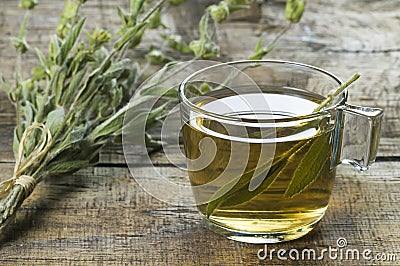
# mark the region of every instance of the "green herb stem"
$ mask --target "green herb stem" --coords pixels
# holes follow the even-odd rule
[[[144,17],[141,21],[142,22],[147,21],[159,8],[163,5],[166,0],[160,0]]]
[[[358,74],[355,74],[347,81],[340,86],[336,91],[331,94],[328,94],[326,98],[318,107],[313,110],[313,113],[317,112],[321,110],[333,101],[333,99],[337,96],[342,92],[350,85],[360,77],[360,74],[356,73]]]

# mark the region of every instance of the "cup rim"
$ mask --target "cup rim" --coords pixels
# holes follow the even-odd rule
[[[240,60],[221,63],[203,68],[199,70],[194,72],[184,79],[179,86],[178,91],[178,95],[180,102],[196,112],[208,116],[212,118],[232,121],[254,123],[254,119],[241,118],[224,115],[209,111],[202,108],[194,104],[185,96],[184,91],[186,84],[188,84],[192,78],[202,73],[211,69],[219,67],[228,65],[232,66],[240,64],[257,64],[255,63],[267,64],[265,63],[274,64],[287,65],[300,67],[315,71],[325,75],[338,83],[338,87],[342,85],[342,81],[335,75],[330,72],[323,69],[315,66],[297,62],[282,60],[271,60]],[[339,106],[343,105],[347,99],[348,92],[347,88],[342,92],[343,96],[343,100],[336,104],[315,113],[287,118],[261,119],[257,119],[257,123],[280,122],[285,122],[296,121],[306,119],[311,119],[326,115],[330,113],[334,110]]]

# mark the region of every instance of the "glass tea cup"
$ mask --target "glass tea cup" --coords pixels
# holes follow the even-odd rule
[[[344,163],[349,164],[361,171],[367,170],[376,157],[383,111],[378,108],[353,106],[347,103],[347,90],[336,96],[330,104],[320,111],[312,112],[324,99],[341,85],[341,81],[330,72],[308,65],[285,61],[264,60],[228,62],[205,68],[192,74],[181,83],[179,91],[184,147],[187,159],[189,177],[196,204],[205,221],[211,229],[233,240],[251,243],[274,243],[296,239],[310,232],[323,216],[327,208],[334,181],[337,165]]]

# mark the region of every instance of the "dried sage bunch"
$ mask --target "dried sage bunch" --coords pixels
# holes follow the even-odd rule
[[[29,78],[23,78],[20,70],[23,56],[30,48],[25,36],[30,12],[37,4],[37,0],[20,0],[20,7],[27,10],[18,37],[13,38],[12,42],[17,52],[15,82],[9,83],[0,73],[0,83],[14,105],[16,110],[16,123],[13,146],[16,161],[13,176],[7,180],[0,182],[0,231],[6,226],[24,201],[32,192],[37,184],[45,178],[72,173],[82,168],[95,165],[99,159],[99,153],[106,143],[118,139],[122,131],[124,115],[131,108],[135,108],[152,96],[159,96],[169,90],[160,90],[158,95],[152,95],[153,91],[135,98],[135,102],[127,104],[139,83],[146,75],[147,65],[141,68],[139,63],[126,55],[127,51],[138,46],[148,29],[165,28],[161,20],[161,14],[165,5],[176,6],[185,0],[129,0],[129,11],[118,7],[118,14],[122,20],[117,39],[113,41],[110,32],[96,27],[91,33],[84,29],[86,18],[81,18],[79,11],[86,0],[65,0],[64,8],[55,34],[51,37],[48,53],[35,49],[40,62]],[[165,45],[161,47],[152,47],[145,57],[148,64],[165,65],[178,60],[164,54],[167,49],[174,50],[180,53],[191,54],[196,59],[218,57],[219,48],[215,41],[215,30],[208,28],[210,20],[217,24],[225,21],[231,12],[249,7],[249,0],[224,0],[207,8],[199,24],[199,39],[187,43],[181,36],[164,34]],[[163,107],[155,109],[147,118],[148,127],[159,125],[163,117]],[[302,13],[301,6],[302,1],[290,0],[286,6],[291,8],[290,14]],[[254,58],[260,58],[269,52],[270,48],[263,48],[261,38],[256,49]],[[150,146],[158,143],[145,133]]]

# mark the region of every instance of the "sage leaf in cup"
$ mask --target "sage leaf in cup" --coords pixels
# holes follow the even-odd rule
[[[284,197],[290,198],[301,192],[311,185],[321,172],[324,166],[328,164],[330,160],[330,149],[329,140],[330,134],[326,134],[323,136],[316,137],[314,142],[312,143],[300,162],[293,174],[291,181],[287,189],[286,189]],[[290,164],[290,158],[289,161]]]

